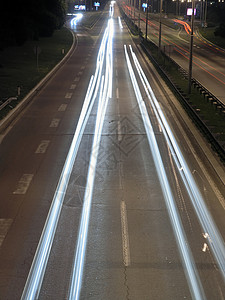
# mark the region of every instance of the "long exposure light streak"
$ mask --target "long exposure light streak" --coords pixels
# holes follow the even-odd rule
[[[154,132],[147,110],[145,103],[143,100],[129,57],[126,46],[125,47],[125,54],[128,68],[131,79],[141,114],[146,132],[149,144],[152,154],[157,172],[160,183],[167,207],[171,222],[177,242],[182,259],[187,279],[189,286],[193,299],[206,299],[204,293],[200,279],[192,256],[183,227],[169,183],[163,163],[156,139]]]
[[[118,20],[120,28],[121,29],[123,29],[123,25],[122,24],[121,19],[118,15]]]
[[[202,59],[195,55],[193,55],[193,57],[194,59],[199,61],[199,63],[193,61],[194,64],[214,78],[223,84],[225,84],[225,81],[220,78],[209,71],[204,67],[200,65],[200,63],[204,64],[207,67],[217,73],[225,77],[225,73],[220,71],[219,69],[214,67],[206,62]],[[163,37],[162,38],[162,42],[163,40],[165,44],[169,45],[173,44],[175,46],[174,50],[188,60],[189,58],[186,53],[188,53],[189,50],[186,49],[182,47],[165,36]],[[158,26],[148,20],[148,24],[156,27]],[[152,32],[152,33],[156,38],[159,35]],[[182,52],[183,50],[185,53],[185,54]]]
[[[61,210],[66,192],[72,170],[87,121],[89,117],[98,92],[100,83],[105,54],[105,46],[108,35],[108,26],[105,32],[98,54],[95,75],[91,77],[90,81],[81,112],[76,129],[63,169],[56,189],[48,215],[45,224],[31,267],[21,298],[23,300],[30,300],[37,299],[40,291],[47,264],[53,241]],[[112,81],[112,71],[110,74]],[[112,89],[112,84],[110,90]]]
[[[107,32],[108,36],[107,43],[105,44],[106,48],[106,74],[102,77],[101,84],[98,106],[97,111],[96,122],[93,141],[92,148],[89,165],[87,180],[84,198],[79,231],[75,257],[74,260],[71,279],[69,294],[69,300],[75,300],[79,299],[82,282],[83,269],[86,250],[87,239],[90,214],[94,184],[97,162],[102,130],[108,101],[111,95],[112,91],[112,48],[113,26],[113,21],[111,18],[108,23],[108,28]]]
[[[161,127],[172,154],[178,170],[180,170],[180,174],[190,198],[193,206],[200,222],[204,233],[207,233],[208,239],[208,243],[217,262],[222,275],[225,281],[225,249],[224,242],[219,231],[218,230],[213,219],[206,206],[203,198],[200,192],[189,168],[186,162],[178,145],[174,136],[157,100],[151,87],[140,65],[134,52],[131,49],[133,58],[147,95],[151,105],[154,111],[158,121]]]

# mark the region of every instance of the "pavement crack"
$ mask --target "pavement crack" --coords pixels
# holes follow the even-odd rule
[[[129,294],[130,296],[129,291],[128,281],[127,270],[127,266],[124,266],[124,283],[126,294],[126,300],[130,300],[130,297]]]

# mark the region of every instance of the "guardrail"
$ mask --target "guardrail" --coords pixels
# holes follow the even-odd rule
[[[6,106],[12,102],[13,100],[17,100],[17,97],[11,97],[9,98],[0,105],[0,111]]]
[[[152,56],[148,48],[142,40],[141,46],[144,51],[149,58],[167,81],[179,97],[181,99],[182,103],[186,110],[189,115],[199,128],[206,137],[211,144],[212,148],[217,152],[223,162],[225,162],[225,149],[223,144],[219,141],[217,139],[210,129],[207,125],[201,118],[199,114],[198,110],[194,109],[191,104],[187,95],[174,83],[172,78],[161,68],[157,62]],[[192,85],[199,90],[200,93],[204,95],[204,97],[218,109],[225,115],[225,105],[216,97],[203,86],[196,80],[192,78]],[[176,63],[176,62],[172,61],[177,65],[179,70],[184,76],[188,76],[187,72],[183,69]]]

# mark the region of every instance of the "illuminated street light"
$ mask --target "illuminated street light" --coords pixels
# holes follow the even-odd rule
[[[191,22],[191,26],[190,43],[190,47],[189,64],[189,72],[188,89],[188,94],[192,93],[191,92],[191,88],[192,72],[192,68],[193,52],[193,37],[194,21],[195,5],[195,4],[194,0],[192,0],[192,7]]]
[[[160,0],[160,17],[159,32],[159,53],[161,49],[161,38],[162,24],[162,0]]]

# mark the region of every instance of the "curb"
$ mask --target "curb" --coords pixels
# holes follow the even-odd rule
[[[70,57],[75,50],[77,45],[77,37],[74,33],[73,31],[68,28],[70,31],[73,37],[73,41],[71,47],[67,53],[64,57],[47,75],[30,91],[20,102],[12,111],[7,114],[7,116],[0,121],[0,133],[4,132],[8,126],[12,123],[28,104],[30,103],[40,90],[40,89],[44,87],[45,85],[52,77],[58,70],[61,66],[65,64],[65,63]]]

